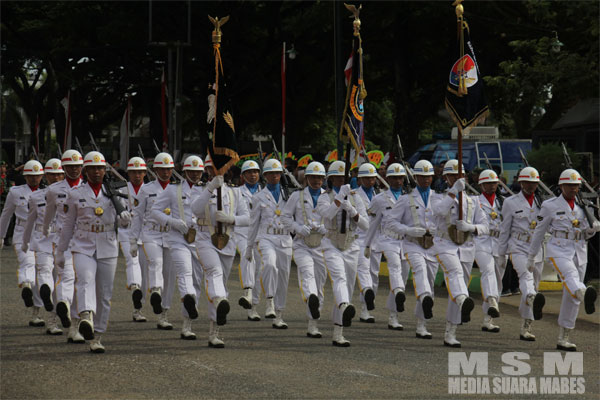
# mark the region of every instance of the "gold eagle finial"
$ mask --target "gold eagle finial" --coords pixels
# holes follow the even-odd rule
[[[229,20],[229,16],[224,17],[220,20],[218,16],[214,18],[209,15],[208,17],[210,21],[211,21],[215,28],[212,33],[212,39],[213,43],[220,43],[221,41],[222,34],[221,27]]]

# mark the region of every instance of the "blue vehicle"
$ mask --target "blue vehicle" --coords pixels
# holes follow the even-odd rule
[[[505,177],[508,182],[512,182],[512,178],[524,166],[520,156],[519,147],[526,156],[532,148],[532,141],[527,139],[499,139],[501,140],[471,141],[467,140],[463,141],[463,161],[466,171],[471,171],[477,168],[486,169],[485,154],[487,156],[491,164],[499,169],[500,175]],[[456,158],[458,149],[456,141],[438,141],[437,143],[425,145],[421,147],[408,159],[408,163],[412,166],[420,159],[427,159],[434,165],[438,165],[446,160]]]

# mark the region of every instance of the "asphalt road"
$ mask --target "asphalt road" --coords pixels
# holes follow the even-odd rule
[[[201,303],[199,318],[193,327],[199,339],[195,341],[180,340],[181,316],[174,310],[169,314],[176,328],[172,331],[158,331],[155,326],[156,317],[148,306],[144,310],[149,323],[132,323],[130,294],[125,288],[125,273],[122,257],[116,275],[109,330],[102,340],[107,350],[105,354],[91,354],[88,345],[66,344],[66,336],[47,336],[44,328],[28,327],[29,311],[23,306],[16,283],[16,258],[11,248],[0,251],[0,377],[1,399],[26,398],[60,399],[67,398],[227,398],[335,398],[354,399],[387,398],[568,398],[576,396],[539,395],[519,396],[514,394],[464,395],[449,394],[448,356],[449,352],[487,352],[490,378],[508,376],[503,373],[502,353],[511,351],[528,353],[531,372],[524,377],[538,379],[543,376],[543,352],[554,352],[558,330],[556,323],[561,293],[549,291],[543,319],[534,324],[535,342],[519,341],[518,296],[501,299],[501,333],[485,333],[480,330],[481,302],[477,295],[472,322],[459,327],[458,334],[463,349],[450,349],[443,346],[444,319],[447,295],[442,287],[437,293],[433,319],[429,326],[434,340],[415,339],[415,320],[412,312],[415,300],[411,283],[407,291],[407,311],[400,316],[406,330],[400,332],[387,329],[387,311],[383,308],[387,290],[380,289],[375,312],[376,324],[355,323],[343,333],[352,343],[351,348],[335,348],[331,344],[330,302],[332,298],[330,284],[326,289],[326,306],[320,323],[323,339],[306,338],[305,310],[298,287],[296,268],[292,270],[287,308],[284,317],[290,328],[284,331],[272,329],[269,321],[251,322],[246,320],[246,313],[236,304],[241,292],[236,272],[232,274],[228,285],[232,307],[227,324],[221,331],[226,344],[226,349],[208,349],[205,304]],[[585,316],[582,308],[572,339],[584,355],[584,393],[575,395],[579,398],[598,398],[600,392],[599,353],[600,313]],[[382,277],[381,288],[387,288],[387,278]],[[264,305],[260,304],[260,312],[264,314]],[[359,304],[355,293],[354,303]]]

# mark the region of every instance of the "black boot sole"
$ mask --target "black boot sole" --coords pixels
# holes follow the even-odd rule
[[[451,344],[445,341],[444,342],[444,346],[454,348],[461,348],[461,344],[460,343],[458,344]]]
[[[342,317],[342,326],[345,327],[350,327],[353,319],[356,313],[356,311],[353,305],[349,304],[344,311]]]
[[[230,311],[230,307],[229,303],[227,299],[225,299],[221,301],[217,307],[216,314],[216,321],[218,326],[221,326],[226,324],[227,320],[227,315]]]
[[[596,290],[592,287],[588,287],[585,292],[584,299],[584,305],[586,314],[591,314],[595,312],[595,304],[594,304],[597,298],[597,294]]]
[[[26,307],[33,307],[34,303],[33,302],[33,293],[31,289],[32,288],[25,287],[22,289],[21,296],[22,298]]]
[[[495,328],[491,329],[484,327],[482,327],[481,330],[485,332],[497,333],[500,332],[500,328]]]
[[[395,297],[396,311],[399,312],[403,312],[404,310],[404,305],[406,298],[406,297],[404,292],[398,292]]]
[[[335,341],[332,341],[332,345],[335,347],[350,347],[350,343],[348,342],[343,343],[339,343]]]
[[[433,298],[429,296],[425,296],[422,301],[422,308],[424,316],[424,319],[430,319],[434,316],[433,315],[432,311],[434,303]]]
[[[416,338],[429,340],[432,339],[432,335],[423,335],[416,333]]]
[[[576,347],[574,347],[570,348],[559,345],[558,344],[556,348],[559,350],[571,352],[575,352],[576,351]]]
[[[527,338],[522,335],[520,335],[520,340],[525,341],[527,341],[532,342],[536,340],[535,338]]]
[[[46,311],[51,312],[54,308],[54,306],[51,299],[51,291],[48,285],[44,284],[40,287],[40,296],[44,304],[44,307]]]
[[[196,307],[196,303],[195,299],[192,295],[188,294],[186,294],[183,298],[183,303],[184,307],[188,314],[189,318],[193,320],[198,318],[198,313]]]
[[[311,314],[311,317],[316,320],[320,318],[320,313],[319,309],[320,303],[318,298],[315,294],[311,294],[308,299],[308,307]]]
[[[60,320],[63,327],[68,329],[71,325],[71,320],[69,316],[69,311],[67,305],[63,302],[59,302],[56,307],[56,313]]]
[[[364,294],[364,300],[368,311],[369,310],[370,311],[375,309],[374,298],[375,300],[375,294],[373,290],[371,289],[367,289]]]
[[[78,329],[79,333],[83,336],[85,340],[90,340],[94,339],[94,332],[92,327],[89,322],[85,321],[81,321],[78,327]]]
[[[543,294],[539,293],[538,292],[535,296],[533,304],[533,310],[534,320],[541,320],[543,316],[543,315],[542,311],[545,304],[545,298]]]
[[[135,289],[132,294],[132,303],[133,301],[134,308],[138,310],[142,308],[142,302],[143,294],[141,290],[139,289]]]
[[[464,301],[461,308],[461,319],[462,323],[466,323],[470,321],[470,314],[471,312],[474,308],[474,304],[473,300],[469,297],[467,297]]]
[[[162,304],[162,300],[161,296],[158,292],[154,292],[153,294],[152,292],[150,299],[150,303],[153,308],[153,312],[156,314],[161,314],[163,311]]]
[[[247,310],[252,308],[252,305],[247,300],[245,297],[241,297],[238,301],[238,303],[242,308]]]

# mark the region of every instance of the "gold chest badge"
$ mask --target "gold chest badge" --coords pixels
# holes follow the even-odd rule
[[[133,203],[136,208],[139,204],[139,203],[138,199],[134,199],[134,202]]]
[[[493,220],[497,219],[498,215],[495,211],[492,211],[490,214],[491,219]]]
[[[103,215],[104,211],[102,207],[96,207],[94,211],[95,215],[99,216]]]
[[[530,230],[531,229],[535,229],[537,225],[537,221],[533,220],[535,221],[531,221],[529,225]]]
[[[63,209],[64,213],[67,213],[68,211],[68,205],[66,204],[64,204]]]
[[[165,207],[164,212],[166,215],[170,215],[171,214],[171,210],[170,208],[166,208]]]
[[[281,214],[281,210],[277,209],[276,208],[275,213],[276,215],[280,216]]]
[[[580,224],[580,221],[578,219],[574,219],[570,222],[572,222],[572,226],[576,228],[578,228]]]

